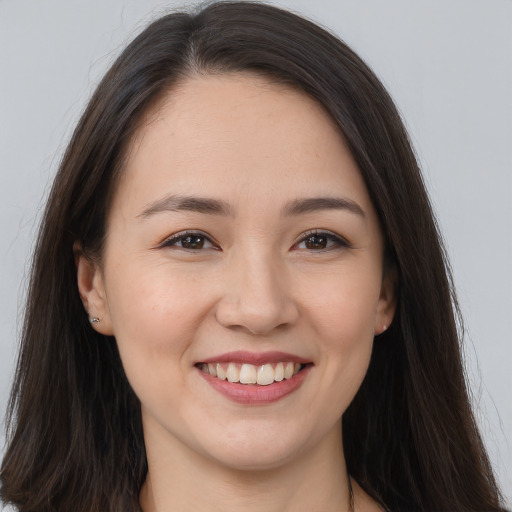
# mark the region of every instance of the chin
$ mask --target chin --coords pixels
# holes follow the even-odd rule
[[[220,454],[215,456],[215,460],[227,469],[244,472],[251,472],[268,471],[280,468],[296,460],[298,453],[291,449],[286,450],[278,449],[271,450],[267,448],[265,452],[257,447],[249,449],[246,446],[245,450]]]
[[[222,441],[212,442],[208,448],[204,445],[205,451],[209,457],[227,468],[243,471],[259,471],[276,469],[299,459],[303,453],[312,448],[315,436],[308,432],[304,425],[299,425],[294,429],[287,429],[285,425],[268,425],[261,425],[257,432],[252,429],[239,428],[234,431],[225,431]]]

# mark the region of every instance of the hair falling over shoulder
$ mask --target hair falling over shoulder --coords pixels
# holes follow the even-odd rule
[[[344,448],[349,472],[374,499],[393,512],[472,511],[504,511],[504,505],[470,407],[459,345],[458,309],[446,256],[411,144],[393,102],[375,75],[342,41],[314,23],[279,8],[253,2],[217,2],[190,13],[171,13],[150,24],[120,55],[97,88],[79,122],[58,170],[47,204],[34,253],[18,363],[8,411],[8,443],[1,469],[1,499],[25,512],[94,512],[139,510],[138,497],[147,469],[139,403],[125,376],[114,338],[102,336],[91,329],[77,290],[73,244],[78,240],[91,259],[101,256],[109,202],[117,179],[122,170],[126,147],[147,108],[186,77],[199,73],[254,72],[303,90],[325,108],[340,129],[361,172],[380,219],[387,245],[387,265],[396,273],[398,304],[394,322],[376,343],[366,379],[343,417]]]

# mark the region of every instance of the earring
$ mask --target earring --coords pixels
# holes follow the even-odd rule
[[[375,333],[375,336],[379,336],[383,334],[387,329],[387,325],[383,324],[381,329],[380,331]]]
[[[100,322],[100,319],[97,317],[90,317],[89,320],[91,324],[98,323]]]

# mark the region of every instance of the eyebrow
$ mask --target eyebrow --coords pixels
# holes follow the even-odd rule
[[[191,196],[187,196],[169,195],[152,203],[137,217],[148,217],[157,213],[172,211],[170,212],[187,211],[205,214],[222,215],[226,216],[232,214],[232,207],[226,202],[221,200]]]
[[[362,208],[355,202],[347,198],[333,197],[318,197],[314,198],[310,198],[293,200],[284,207],[282,215],[289,216],[299,215],[324,210],[340,209],[365,217],[365,214]]]
[[[233,209],[230,204],[222,200],[193,196],[169,195],[152,203],[140,214],[136,217],[149,217],[157,213],[168,212],[189,211],[203,214],[218,215],[224,216],[233,215]],[[355,202],[347,198],[335,197],[316,197],[312,198],[297,199],[290,202],[285,205],[282,211],[283,216],[295,216],[323,210],[344,210],[365,217],[363,209]]]

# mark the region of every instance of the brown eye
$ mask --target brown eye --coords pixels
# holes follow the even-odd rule
[[[161,247],[175,248],[193,251],[212,249],[216,247],[207,236],[200,233],[186,232],[182,232],[174,235],[161,244]]]
[[[342,238],[331,233],[325,232],[311,232],[305,234],[301,241],[298,242],[294,247],[298,249],[313,251],[320,251],[333,249],[350,247],[348,243]]]
[[[323,249],[327,248],[328,240],[326,236],[318,235],[312,235],[310,236],[304,240],[305,246],[308,249]]]
[[[187,235],[181,239],[181,246],[186,249],[202,249],[205,243],[205,237],[204,237],[200,235]]]

